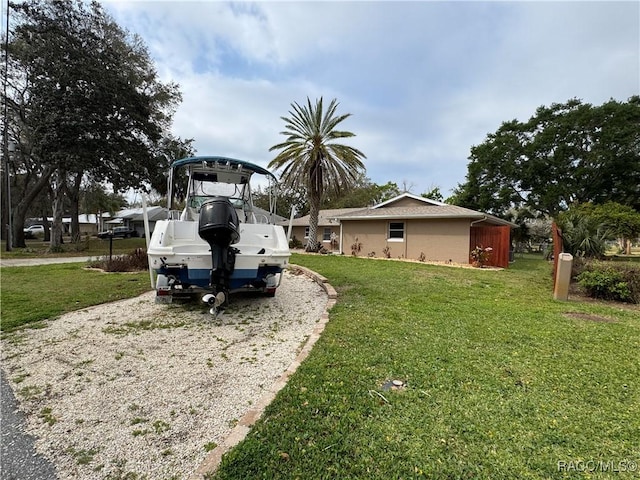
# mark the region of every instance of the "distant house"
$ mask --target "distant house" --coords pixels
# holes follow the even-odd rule
[[[93,214],[82,214],[78,215],[79,230],[81,235],[95,235],[100,231],[101,225],[105,220],[109,218],[109,213],[105,213],[100,216]],[[62,231],[64,235],[69,235],[71,230],[71,216],[63,216],[62,221]],[[26,221],[26,226],[36,224],[43,224],[45,223],[50,226],[53,222],[53,217],[47,217],[46,222],[38,218],[31,218]]]
[[[108,229],[117,226],[125,226],[134,229],[140,237],[145,235],[144,219],[143,208],[133,208],[118,211],[113,218],[104,223],[104,229]],[[163,220],[168,219],[168,208],[160,206],[148,206],[147,210],[150,232],[154,231],[156,221]],[[260,221],[268,222],[269,212],[254,206],[253,211],[258,222]],[[285,217],[275,216],[275,221],[280,222],[285,220]]]
[[[402,258],[465,264],[470,262],[469,253],[477,245],[494,248],[489,264],[508,267],[511,246],[510,231],[518,225],[487,214],[405,193],[370,208],[331,210],[320,211],[318,238],[325,245],[330,244],[331,235],[337,238],[333,250],[350,255],[353,251],[362,256]],[[294,220],[292,234],[301,236],[308,241],[308,216]]]
[[[340,216],[348,213],[362,210],[362,208],[344,208],[342,209],[330,209],[320,210],[318,222],[317,240],[328,250],[338,250],[339,246],[340,230],[340,223],[338,219]],[[309,215],[293,219],[290,239],[296,239],[306,246],[309,236]],[[289,221],[279,223],[288,229]]]
[[[133,208],[118,211],[113,218],[104,223],[104,230],[117,226],[125,226],[134,229],[141,238],[145,235],[144,218],[143,208]],[[167,208],[159,206],[149,206],[147,210],[150,232],[153,232],[156,221],[167,219],[168,212]]]
[[[78,217],[79,229],[81,235],[96,235],[99,231],[100,222],[100,218],[95,214],[79,214]],[[69,217],[64,217],[63,222],[64,232],[66,233],[70,232],[71,218]]]

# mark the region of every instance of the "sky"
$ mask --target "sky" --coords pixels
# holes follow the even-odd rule
[[[341,141],[365,153],[366,176],[379,185],[393,182],[417,195],[437,187],[446,199],[465,180],[471,147],[482,143],[507,120],[528,121],[538,107],[577,98],[597,106],[611,99],[623,102],[640,93],[640,2],[464,1],[259,1],[255,2],[103,0],[102,4],[119,25],[140,36],[147,45],[161,81],[178,83],[184,99],[175,114],[172,133],[184,139],[192,137],[198,155],[218,155],[248,160],[265,167],[276,154],[268,149],[286,138],[281,134],[293,103],[303,104],[323,97],[326,106],[334,97],[339,103],[337,114],[351,114],[339,127],[356,135]]]

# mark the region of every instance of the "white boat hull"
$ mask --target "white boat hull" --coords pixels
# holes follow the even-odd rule
[[[212,267],[211,246],[198,236],[198,221],[164,220],[156,223],[147,253],[150,266],[158,277],[158,296],[168,296],[210,291],[209,281]],[[267,293],[273,293],[280,282],[282,271],[288,266],[290,254],[284,230],[281,226],[266,224],[241,223],[239,228],[240,240],[231,246],[236,249],[235,266],[229,278],[229,292],[248,290],[261,290]]]

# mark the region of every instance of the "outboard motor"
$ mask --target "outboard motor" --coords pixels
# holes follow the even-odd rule
[[[216,197],[201,206],[198,232],[200,237],[211,245],[212,267],[210,277],[210,286],[213,293],[204,296],[203,300],[213,306],[212,313],[217,313],[218,309],[222,308],[228,303],[229,287],[229,279],[235,267],[235,257],[237,250],[230,246],[240,240],[238,217],[236,211],[228,199],[224,197]]]

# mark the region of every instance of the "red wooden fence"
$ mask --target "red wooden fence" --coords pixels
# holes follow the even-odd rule
[[[509,260],[511,245],[511,241],[510,234],[511,230],[509,226],[473,226],[470,231],[470,251],[473,250],[476,246],[489,247],[493,249],[492,253],[486,265],[507,268],[509,264]]]
[[[563,252],[563,244],[562,233],[559,227],[558,227],[554,221],[552,224],[553,252],[553,276],[554,288],[555,286],[558,263],[559,254]]]

